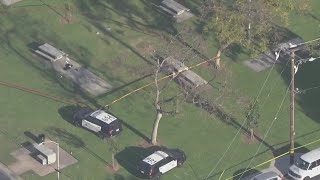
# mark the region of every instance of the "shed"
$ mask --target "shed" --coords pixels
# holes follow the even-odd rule
[[[35,50],[36,53],[53,62],[62,58],[65,54],[64,52],[58,49],[47,43],[44,44],[39,46],[38,49]]]
[[[55,163],[56,159],[56,153],[52,150],[43,145],[35,145],[34,147],[38,150],[41,155],[46,158],[46,160],[47,164],[51,164]]]
[[[207,84],[208,82],[198,75],[192,71],[187,69],[189,68],[183,64],[185,63],[180,62],[180,61],[175,59],[171,56],[165,59],[164,58],[165,71],[168,73],[181,73],[176,77],[180,80],[186,85],[190,87],[196,87]]]

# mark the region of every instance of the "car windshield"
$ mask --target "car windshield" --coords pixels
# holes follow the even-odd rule
[[[305,161],[300,158],[299,158],[295,164],[295,165],[301,169],[306,170],[307,170],[308,166],[309,168],[309,163]]]

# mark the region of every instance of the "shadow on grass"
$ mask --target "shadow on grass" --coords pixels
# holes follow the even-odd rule
[[[233,177],[234,175],[233,180],[249,180],[255,176],[259,174],[261,174],[261,172],[255,169],[242,169],[235,171],[233,175]],[[247,172],[244,172],[245,171]]]
[[[25,131],[24,134],[26,137],[30,138],[33,142],[40,143],[41,141],[41,139],[36,135],[29,131]]]
[[[105,180],[139,180],[139,179],[133,176],[125,176],[118,174],[114,174],[113,177],[109,177]]]
[[[88,147],[86,145],[84,141],[79,137],[63,129],[54,127],[50,127],[45,130],[50,134],[50,135],[58,138],[60,142],[61,141],[62,141],[72,147],[77,148],[81,148],[85,150],[86,152],[99,161],[104,164],[108,166],[112,165],[104,159],[103,156],[100,155],[96,153]]]
[[[133,146],[128,146],[130,147],[127,147],[123,150],[116,154],[115,157],[119,164],[129,172],[133,175],[139,178],[147,178],[141,174],[138,169],[138,166],[141,161],[146,157],[150,155],[155,151],[162,148],[161,147],[155,146],[154,146],[147,148],[145,148]]]
[[[58,109],[58,112],[63,119],[72,125],[74,125],[73,120],[73,114],[82,106],[71,105],[67,105],[69,106],[64,106]],[[141,138],[145,140],[143,141],[150,142],[150,138],[149,138],[138,130],[132,126],[128,123],[122,120],[120,120],[123,126],[125,127]]]
[[[149,143],[151,142],[151,139],[135,128],[126,122],[122,120],[121,121],[121,122],[126,128],[130,130],[135,134],[140,137],[145,141]]]

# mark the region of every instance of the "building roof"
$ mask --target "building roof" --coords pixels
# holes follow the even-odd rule
[[[187,69],[189,68],[183,64],[185,63],[180,62],[180,61],[175,59],[171,56],[165,59],[164,60],[167,67],[168,65],[168,70],[171,71],[178,72],[182,72],[181,74],[184,78],[186,80],[194,86],[199,87],[197,86],[203,85],[208,83],[208,82],[198,75],[192,71]]]
[[[317,149],[316,149],[302,155],[301,158],[303,160],[307,162],[312,163],[314,161],[319,159],[320,155],[320,148],[319,148]]]
[[[117,118],[108,113],[104,112],[106,111],[101,110],[97,110],[90,114],[90,116],[106,123],[109,124],[116,120]]]
[[[167,7],[171,9],[170,10],[174,11],[175,13],[179,15],[180,14],[181,14],[185,11],[186,11],[190,10],[188,9],[182,5],[178,3],[173,0],[163,0],[162,3],[163,4]]]
[[[63,57],[64,53],[60,50],[47,43],[44,44],[38,47],[38,49],[49,54],[55,58],[53,59],[58,59]]]
[[[272,171],[264,173],[258,175],[253,178],[253,180],[267,180],[271,178],[273,178],[279,176],[278,174]]]
[[[169,156],[168,154],[162,151],[157,151],[155,152],[149,156],[142,160],[145,162],[151,165],[153,165]]]

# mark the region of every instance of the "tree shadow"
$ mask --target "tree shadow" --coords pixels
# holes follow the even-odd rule
[[[300,110],[305,113],[305,115],[316,122],[320,123],[320,118],[319,103],[318,98],[320,95],[320,78],[319,80],[320,72],[319,70],[320,66],[320,60],[316,60],[314,61],[301,64],[295,76],[295,101],[299,106]],[[301,49],[295,53],[295,60],[297,61],[300,59],[308,59],[311,57],[316,57],[319,55],[314,55],[305,49]],[[289,86],[291,81],[291,72],[290,65],[285,67],[281,75],[287,85]],[[290,61],[291,57],[287,55],[282,57],[286,62]],[[283,68],[279,68],[278,71],[282,71]],[[299,108],[296,105],[295,109]]]
[[[121,121],[122,125],[123,125],[128,129],[130,130],[135,134],[140,137],[145,141],[149,143],[151,142],[151,139],[147,136],[132,126],[126,122],[122,120]]]
[[[113,88],[112,90],[105,93],[96,97],[95,99],[99,99],[114,93],[115,92],[116,92],[133,84],[141,81],[147,78],[152,76],[154,74],[148,74],[146,75],[145,75],[141,77],[126,83],[120,86]]]
[[[255,169],[240,169],[236,171],[235,171],[233,175],[233,180],[252,180],[250,179],[256,176],[256,175],[261,174],[261,172]]]
[[[24,134],[26,137],[30,138],[33,142],[40,143],[41,142],[41,138],[38,138],[40,137],[36,135],[29,131],[25,131]]]
[[[92,156],[104,164],[108,166],[112,165],[104,159],[103,156],[100,155],[94,152],[93,150],[86,146],[85,142],[79,137],[63,129],[54,127],[50,127],[46,129],[46,130],[50,135],[58,138],[60,142],[61,141],[62,141],[72,147],[77,148],[81,148],[83,149]]]
[[[110,177],[106,180],[137,180],[139,179],[133,176],[125,176],[118,174],[114,174],[113,177]]]
[[[63,119],[69,123],[73,125],[74,125],[73,120],[73,116],[77,111],[80,107],[81,106],[71,105],[67,105],[69,106],[64,106],[58,109],[58,112]]]
[[[141,178],[147,178],[141,174],[137,168],[140,162],[146,157],[150,155],[156,150],[161,149],[161,147],[156,146],[148,147],[150,148],[145,148],[133,146],[128,146],[130,147],[127,147],[115,155],[115,157],[119,164],[124,168],[130,173],[136,177]]]

